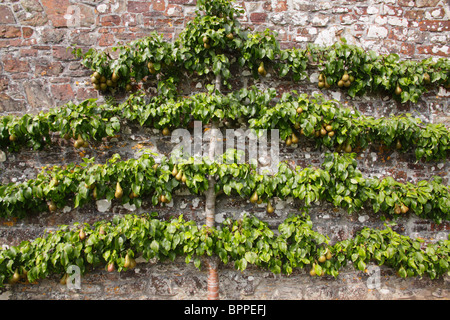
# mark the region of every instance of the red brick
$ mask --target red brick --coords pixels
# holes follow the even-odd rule
[[[148,2],[130,1],[128,1],[128,12],[135,13],[139,13],[148,12],[150,9],[150,3]]]
[[[276,5],[275,7],[275,11],[278,12],[282,12],[287,10],[287,1],[285,0],[278,0]]]
[[[34,48],[33,49],[23,48],[24,49],[20,49],[20,56],[23,57],[37,56],[38,52],[38,50]]]
[[[250,21],[254,23],[262,23],[266,22],[267,17],[267,13],[261,12],[254,12],[256,13],[251,13],[250,17]]]
[[[43,76],[59,76],[64,69],[61,63],[59,62],[40,61],[36,64],[35,69],[35,75],[36,77]]]
[[[427,20],[419,22],[419,29],[422,31],[432,31],[434,32],[439,31],[437,32],[444,31],[450,31],[450,21],[448,20]]]
[[[98,41],[98,45],[101,46],[112,46],[115,42],[115,38],[113,34],[108,33],[101,35]]]
[[[14,16],[12,12],[9,7],[2,5],[0,5],[0,24],[14,24],[15,22]]]
[[[409,20],[416,21],[418,21],[417,22],[422,20],[424,16],[424,10],[409,10],[405,12],[404,17]]]
[[[152,3],[152,9],[158,11],[165,11],[165,1],[163,0],[153,0]]]
[[[183,10],[181,6],[177,5],[168,5],[166,10],[165,13],[166,16],[175,17],[179,17],[183,16]],[[172,20],[171,23],[173,22]]]
[[[29,38],[33,35],[34,31],[32,28],[28,27],[22,27],[22,34],[24,38]]]
[[[117,15],[110,15],[106,16],[102,16],[100,19],[100,22],[102,26],[115,26],[120,25],[121,21],[121,17]]]
[[[74,98],[74,93],[70,84],[53,84],[51,87],[51,92],[54,100],[59,104],[70,101]]]
[[[69,48],[61,46],[53,46],[52,50],[52,54],[55,59],[68,61],[73,60],[77,59],[76,58],[72,53],[72,50]]]
[[[22,36],[22,32],[20,27],[10,26],[0,26],[0,38],[18,38]]]
[[[450,50],[447,46],[441,47],[437,45],[425,45],[421,46],[417,46],[417,53],[419,54],[432,55],[443,56],[447,56],[450,54]]]
[[[77,91],[76,96],[79,101],[83,101],[87,99],[98,98],[98,91],[92,88],[79,88]]]
[[[30,71],[30,69],[29,65],[27,61],[21,60],[18,58],[16,58],[9,56],[3,58],[3,62],[4,70],[7,72],[13,73],[26,72]]]
[[[67,21],[64,17],[68,10],[69,5],[69,0],[42,0],[41,2],[48,17],[51,20],[53,27],[67,27]]]

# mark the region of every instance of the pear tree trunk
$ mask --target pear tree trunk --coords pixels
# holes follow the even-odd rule
[[[219,262],[217,257],[212,256],[207,259],[208,271],[207,290],[208,288],[207,300],[219,300],[219,289],[218,266]],[[215,182],[214,176],[208,176],[208,188],[205,194],[205,206],[206,226],[211,228],[215,227],[215,209],[216,205]],[[217,121],[213,121],[211,126],[209,152],[209,157],[213,162],[217,143],[217,138],[216,134],[219,127]],[[216,75],[215,84],[215,89],[220,93],[221,83],[221,77]]]

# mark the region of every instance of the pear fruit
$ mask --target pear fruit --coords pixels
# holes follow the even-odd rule
[[[287,137],[286,142],[286,146],[290,146],[292,143],[292,139],[289,135],[289,137]]]
[[[57,209],[56,205],[53,201],[53,200],[48,204],[48,208],[50,212],[55,212]]]
[[[17,283],[20,279],[20,275],[17,269],[16,269],[13,275],[12,275],[10,279],[10,283],[15,284],[13,283]]]
[[[264,67],[264,63],[262,62],[261,62],[258,68],[258,73],[261,75],[265,75],[265,71],[266,72]]]
[[[321,264],[322,263],[326,261],[326,256],[325,255],[321,255],[318,260]]]
[[[108,264],[107,268],[108,272],[113,272],[115,270],[114,263],[109,263],[111,264]]]
[[[136,262],[134,258],[130,258],[130,264],[129,268],[132,269],[136,267]]]
[[[345,152],[347,153],[351,153],[352,152],[352,148],[350,144],[347,144],[344,149]]]
[[[312,276],[316,276],[315,268],[314,267],[314,263],[310,271],[310,275]]]
[[[79,233],[79,238],[80,240],[84,240],[86,238],[86,234],[82,228]]]
[[[406,214],[409,210],[409,209],[406,205],[402,204],[400,208],[401,213]]]
[[[349,80],[349,76],[346,70],[344,73],[344,74],[341,79],[345,82]]]
[[[400,95],[402,92],[402,90],[400,86],[398,84],[395,90],[395,94],[398,95]]]
[[[291,140],[293,144],[297,144],[299,141],[298,137],[293,133],[292,132],[292,136]]]
[[[267,213],[272,214],[274,211],[274,209],[270,202],[269,202],[267,206]]]
[[[119,182],[117,182],[116,186],[115,197],[116,199],[120,199],[123,195],[123,191],[122,187],[121,187]]]
[[[332,257],[332,255],[330,251],[328,250],[327,249],[326,258],[328,260],[330,260]]]
[[[180,181],[181,180],[183,176],[183,172],[180,170],[177,174],[175,178],[176,178],[176,180]]]
[[[124,268],[130,268],[131,264],[131,260],[128,254],[127,253],[125,257]]]
[[[162,130],[162,134],[165,136],[168,136],[170,134],[170,130],[166,127]]]
[[[176,177],[178,173],[177,167],[175,165],[172,171],[172,176]]]
[[[252,203],[256,203],[258,200],[258,196],[256,192],[256,190],[252,196],[251,195],[250,202]]]
[[[396,145],[396,149],[399,150],[402,148],[402,145],[400,141],[398,140],[397,139]]]
[[[60,280],[60,284],[62,285],[66,285],[67,283],[67,275],[68,277],[67,273],[65,273]]]
[[[96,200],[98,196],[98,193],[97,188],[96,186],[93,190],[92,195],[93,199]]]
[[[184,183],[186,183],[187,179],[186,175],[183,173],[181,181]]]

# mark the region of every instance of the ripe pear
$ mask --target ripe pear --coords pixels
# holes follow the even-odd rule
[[[67,275],[68,277],[67,273],[65,273],[60,280],[60,284],[62,285],[66,285],[67,283]]]
[[[428,73],[426,73],[423,75],[423,79],[426,84],[429,84],[431,81],[430,77]]]
[[[79,238],[80,240],[84,240],[86,238],[86,234],[82,228],[79,233]]]
[[[127,84],[125,88],[126,91],[128,92],[132,91],[133,88],[131,84]]]
[[[332,255],[330,251],[328,250],[326,254],[326,259],[329,260],[332,258]]]
[[[48,206],[50,212],[54,212],[58,209],[57,208],[54,202],[53,201],[52,199],[48,205]]]
[[[347,144],[345,147],[344,151],[347,153],[351,153],[352,152],[352,148],[350,144]]]
[[[97,188],[96,186],[93,190],[92,196],[94,200],[96,200],[98,196],[98,193]]]
[[[409,209],[406,205],[402,204],[400,208],[401,212],[401,213],[406,214],[409,210]]]
[[[170,134],[170,130],[166,127],[162,130],[162,134],[165,136],[168,136]]]
[[[258,72],[260,75],[264,75],[265,73],[264,63],[262,62],[261,62],[258,68]]]
[[[123,195],[123,191],[122,187],[121,187],[119,182],[117,182],[116,186],[115,197],[116,199],[120,199]]]
[[[342,75],[342,80],[345,82],[349,80],[349,76],[347,72],[348,71],[345,71],[343,77]]]
[[[326,256],[325,255],[321,255],[318,260],[321,264],[322,263],[326,261]]]
[[[205,35],[202,39],[203,43],[209,43],[209,38],[206,36]]]
[[[301,107],[298,107],[296,110],[297,113],[300,114],[304,111],[303,110]]]
[[[270,202],[269,202],[267,206],[267,213],[272,214],[274,211],[274,209]]]
[[[310,271],[310,275],[312,276],[316,276],[316,272],[315,271],[314,266],[313,266]]]
[[[176,177],[178,173],[177,167],[175,166],[174,165],[172,172],[172,176]]]
[[[395,90],[395,94],[398,95],[400,95],[402,92],[402,90],[400,86],[398,84]]]
[[[256,190],[251,197],[250,200],[251,203],[256,203],[258,200],[258,196]]]
[[[124,268],[130,268],[131,262],[131,260],[128,254],[127,253],[125,257]]]
[[[186,183],[187,179],[186,175],[183,173],[181,181],[184,183]]]
[[[335,132],[334,131],[330,131],[329,133],[328,131],[328,135],[330,138],[334,136]]]
[[[329,125],[329,124],[325,126],[326,131],[327,131],[329,132],[333,130],[332,125]]]
[[[226,39],[233,40],[234,38],[234,37],[233,33],[229,32],[231,33],[228,33],[226,37],[228,38]]]
[[[290,146],[292,143],[292,139],[289,135],[286,140],[286,146]]]
[[[13,283],[17,283],[20,279],[20,273],[19,275],[17,268],[14,273],[11,277],[10,282]]]
[[[107,268],[108,272],[113,272],[115,270],[114,263],[109,263]]]
[[[396,149],[399,150],[402,148],[402,145],[400,141],[398,140],[397,139],[396,145]]]
[[[130,258],[130,264],[129,268],[132,269],[136,267],[136,262],[134,258]]]
[[[325,128],[323,128],[320,130],[320,134],[323,136],[327,135],[327,132]]]
[[[293,144],[297,144],[299,141],[298,137],[293,133],[292,132],[292,136],[291,140]]]
[[[184,173],[180,170],[176,176],[176,178],[175,176],[176,180],[180,181],[182,178],[183,174]]]

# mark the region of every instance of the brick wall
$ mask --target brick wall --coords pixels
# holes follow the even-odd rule
[[[105,48],[143,37],[155,29],[169,41],[175,39],[194,15],[196,0],[164,0],[142,1],[113,0],[109,1],[22,0],[0,2],[0,115],[34,113],[69,102],[93,98],[104,99],[87,82],[90,71],[83,68],[67,49],[72,44],[85,48]],[[450,10],[447,1],[431,0],[339,0],[335,1],[285,0],[238,2],[245,9],[241,24],[261,31],[268,27],[276,31],[283,48],[304,47],[307,43],[332,44],[341,36],[349,42],[384,54],[395,52],[404,58],[421,59],[431,57],[448,57],[450,53]],[[367,287],[367,274],[355,271],[352,267],[345,269],[337,281],[331,278],[311,279],[305,270],[296,271],[291,277],[275,276],[266,271],[250,268],[243,273],[234,270],[232,266],[221,266],[219,273],[222,299],[349,299],[388,299],[422,297],[429,299],[450,298],[448,276],[435,282],[425,279],[399,279],[390,268],[381,268],[381,288],[373,291]],[[84,298],[103,299],[115,298],[206,299],[206,270],[199,271],[182,260],[172,263],[139,263],[138,268],[120,275],[94,270],[82,279],[81,289],[73,291],[59,285],[57,276],[39,282],[0,289],[0,299]],[[163,137],[151,129],[131,125],[115,140],[96,144],[81,154],[68,143],[55,137],[54,144],[42,151],[23,150],[19,153],[0,152],[0,179],[2,184],[33,178],[42,166],[80,161],[82,156],[96,157],[102,163],[114,153],[120,153],[124,159],[136,156],[141,145],[149,147],[155,152],[166,153],[173,147],[169,137]],[[203,223],[204,198],[180,192],[168,206],[154,208],[147,202],[137,211],[113,202],[106,210],[95,203],[76,210],[69,206],[56,215],[45,213],[22,220],[0,220],[0,245],[17,245],[23,240],[31,240],[43,234],[44,230],[76,222],[91,222],[110,218],[116,214],[157,211],[164,217],[181,213],[187,218]],[[425,121],[450,124],[448,91],[442,88],[427,92],[416,104],[400,105],[389,97],[377,94],[351,99],[342,91],[323,91],[327,97],[336,99],[368,115],[379,116],[409,112]],[[384,151],[377,146],[372,146],[357,156],[363,175],[380,177],[391,176],[402,182],[414,182],[440,174],[448,185],[449,162],[416,162],[413,154],[400,154],[394,151]],[[363,226],[383,227],[380,215],[367,210],[351,215],[321,203],[310,210],[315,229],[329,236],[332,242],[351,237]],[[275,227],[291,212],[298,212],[298,204],[293,201],[275,200],[276,213],[270,217],[265,214],[265,209],[238,198],[219,197],[217,201],[217,221],[230,217],[238,217],[244,212],[255,214]],[[438,225],[430,221],[408,216],[398,219],[395,232],[432,241],[448,237],[450,226],[448,222]],[[238,77],[233,84],[234,88],[255,84],[261,87],[276,87],[280,92],[293,90],[310,93],[317,92],[316,84],[305,81],[298,83],[284,82],[270,75],[262,80],[255,80],[240,70],[236,70]],[[325,150],[316,150],[313,144],[303,141],[296,147],[281,146],[281,157],[302,166],[319,165],[323,160]],[[203,79],[185,79],[186,92],[195,92],[204,87]]]

